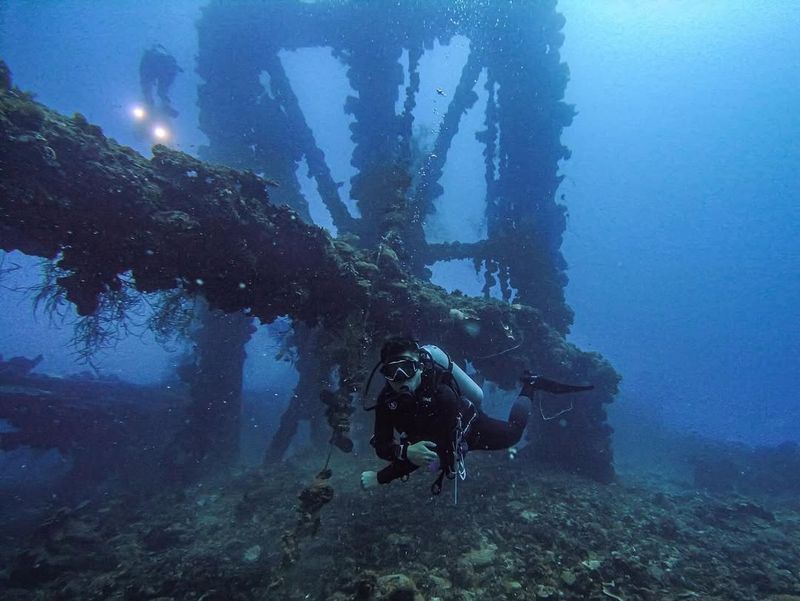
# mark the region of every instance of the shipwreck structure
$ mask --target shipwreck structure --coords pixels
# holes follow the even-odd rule
[[[585,352],[564,341],[573,316],[564,299],[566,265],[560,252],[566,208],[556,200],[559,161],[570,156],[559,137],[575,113],[562,99],[569,74],[559,55],[564,21],[552,2],[306,2],[283,0],[269,3],[211,1],[199,22],[200,127],[210,140],[198,159],[157,145],[150,161],[110,140],[78,114],[71,119],[53,113],[13,87],[5,68],[0,87],[0,248],[54,259],[59,270],[58,289],[85,315],[95,314],[124,289],[148,292],[177,290],[204,297],[212,309],[241,316],[225,325],[204,321],[209,345],[223,336],[244,348],[251,318],[267,322],[285,314],[309,331],[300,344],[300,383],[266,458],[280,459],[301,419],[332,426],[337,447],[349,450],[349,417],[380,343],[386,335],[412,331],[446,349],[457,362],[469,361],[480,378],[510,389],[525,368],[563,379],[595,383],[595,388],[572,412],[540,424],[531,454],[607,482],[613,475],[610,436],[603,405],[612,401],[619,377],[599,355]],[[359,214],[350,213],[281,63],[281,50],[325,46],[343,63],[353,92],[342,108],[354,118],[351,194]],[[487,237],[479,242],[428,243],[422,226],[445,191],[440,180],[462,117],[477,101],[475,86],[482,73],[486,82],[485,128],[476,136],[484,151]],[[414,109],[420,89],[419,62],[436,40],[446,44],[454,35],[469,38],[470,52],[431,149],[423,157],[415,156]],[[197,381],[192,437],[221,457],[231,457],[239,403],[228,403],[242,379],[228,373],[226,390],[214,391]],[[483,297],[448,292],[430,282],[430,265],[451,259],[468,259],[486,275]],[[338,232],[336,239],[314,223],[295,173],[304,160]],[[240,371],[245,355],[233,351],[226,365]],[[220,421],[228,425],[222,435],[200,435]],[[423,162],[425,175],[414,177],[411,166]]]

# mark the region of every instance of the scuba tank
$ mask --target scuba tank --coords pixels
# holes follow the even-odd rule
[[[451,373],[454,380],[461,394],[473,403],[479,406],[483,400],[483,392],[480,386],[459,366],[451,360],[448,354],[438,347],[433,345],[425,345],[420,348],[427,352],[435,363],[444,370]]]

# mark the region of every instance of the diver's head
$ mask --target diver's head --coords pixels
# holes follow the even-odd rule
[[[381,350],[381,372],[395,393],[413,393],[421,384],[423,371],[420,356],[418,343],[409,337],[395,337],[387,340]]]

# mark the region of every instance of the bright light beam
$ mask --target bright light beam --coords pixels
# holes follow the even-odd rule
[[[169,132],[165,127],[161,126],[156,126],[153,130],[153,135],[157,140],[162,141],[166,140],[169,136]]]

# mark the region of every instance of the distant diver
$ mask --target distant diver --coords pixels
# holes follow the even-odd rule
[[[373,371],[379,370],[386,380],[374,406],[375,414],[374,435],[370,442],[380,458],[391,463],[380,471],[364,471],[361,475],[361,484],[365,491],[399,478],[404,479],[420,467],[427,467],[431,472],[440,471],[431,488],[432,495],[440,494],[444,477],[455,481],[454,495],[457,503],[458,480],[466,478],[465,457],[467,450],[492,450],[509,449],[519,441],[527,425],[531,410],[531,403],[537,390],[558,394],[590,390],[594,386],[575,386],[563,384],[527,373],[522,378],[522,389],[510,412],[508,421],[490,418],[478,406],[483,399],[482,389],[437,346],[421,346],[410,337],[393,337],[384,342],[380,354],[380,361]]]
[[[179,113],[172,107],[168,93],[177,75],[183,71],[173,56],[169,54],[164,46],[160,44],[156,44],[144,52],[141,59],[139,69],[141,89],[145,104],[152,111],[172,118],[177,117]],[[160,106],[156,105],[154,98],[154,89],[160,101]]]

